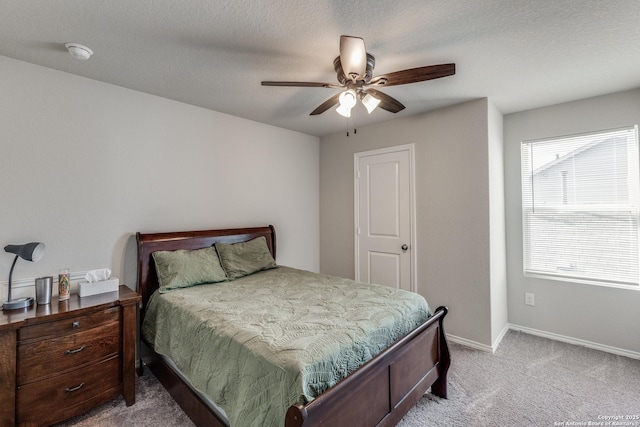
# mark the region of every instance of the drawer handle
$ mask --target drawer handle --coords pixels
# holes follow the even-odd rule
[[[78,321],[73,321],[72,323],[72,327],[74,328],[78,328],[80,326],[80,322]]]
[[[84,385],[84,383],[82,383],[75,387],[69,388],[68,388],[64,391],[67,393],[69,393],[77,391],[81,389]]]
[[[87,347],[84,345],[79,348],[72,350],[67,350],[63,353],[66,355],[68,355],[78,353],[84,350]]]

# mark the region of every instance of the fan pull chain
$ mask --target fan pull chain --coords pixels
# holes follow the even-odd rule
[[[351,118],[347,117],[347,125],[346,136],[348,137],[350,136],[349,132],[350,126],[350,119]],[[357,128],[354,127],[353,130],[354,135],[357,134]]]

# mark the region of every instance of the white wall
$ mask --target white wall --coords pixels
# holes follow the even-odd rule
[[[623,350],[640,353],[640,292],[606,287],[525,277],[523,276],[520,149],[520,141],[608,129],[640,123],[640,90],[634,90],[507,115],[504,120],[505,162],[505,189],[507,232],[507,254],[509,322],[533,330],[573,338],[624,354]],[[535,293],[535,306],[525,306],[524,301],[524,292]]]
[[[278,263],[319,271],[319,138],[254,122],[18,61],[0,55],[0,244],[44,241],[48,250],[38,264],[19,260],[13,276],[21,287],[16,296],[34,294],[33,278],[43,275],[56,275],[59,268],[68,267],[74,272],[106,267],[128,284],[135,285],[136,269],[135,233],[219,228],[273,224],[277,229]],[[12,255],[0,252],[1,301],[6,299],[6,287]]]
[[[507,284],[506,255],[505,205],[504,192],[504,153],[503,130],[503,114],[488,100],[488,144],[489,172],[490,234],[490,282],[491,304],[491,341],[494,351],[508,328],[508,306],[507,302],[508,288]]]
[[[348,138],[344,132],[321,138],[320,148],[320,191],[321,271],[325,273],[354,278],[354,228],[353,153],[411,143],[415,143],[417,234],[417,278],[418,292],[426,297],[432,307],[447,305],[451,310],[444,325],[448,333],[485,346],[492,345],[490,234],[489,158],[488,125],[488,100],[482,99],[424,114],[391,120],[380,124],[360,128]],[[498,124],[499,118],[493,117],[493,122]],[[491,134],[496,138],[498,133],[494,130]],[[498,309],[506,313],[506,308]]]

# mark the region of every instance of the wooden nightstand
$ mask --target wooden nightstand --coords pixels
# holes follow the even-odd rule
[[[54,297],[49,305],[34,306],[27,309],[0,312],[0,403],[0,426],[41,426],[53,424],[82,413],[122,394],[128,407],[135,402],[135,364],[137,311],[141,296],[125,286],[120,286],[119,291],[81,298],[74,293],[69,300],[60,302]]]

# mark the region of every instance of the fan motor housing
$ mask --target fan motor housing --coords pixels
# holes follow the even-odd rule
[[[349,83],[353,81],[345,75],[340,59],[340,55],[334,59],[334,68],[337,74],[337,79],[341,84],[346,86]],[[363,78],[358,81],[363,81],[365,84],[369,82],[373,75],[373,70],[375,66],[375,59],[373,55],[366,53],[367,60],[366,69],[364,78]]]

